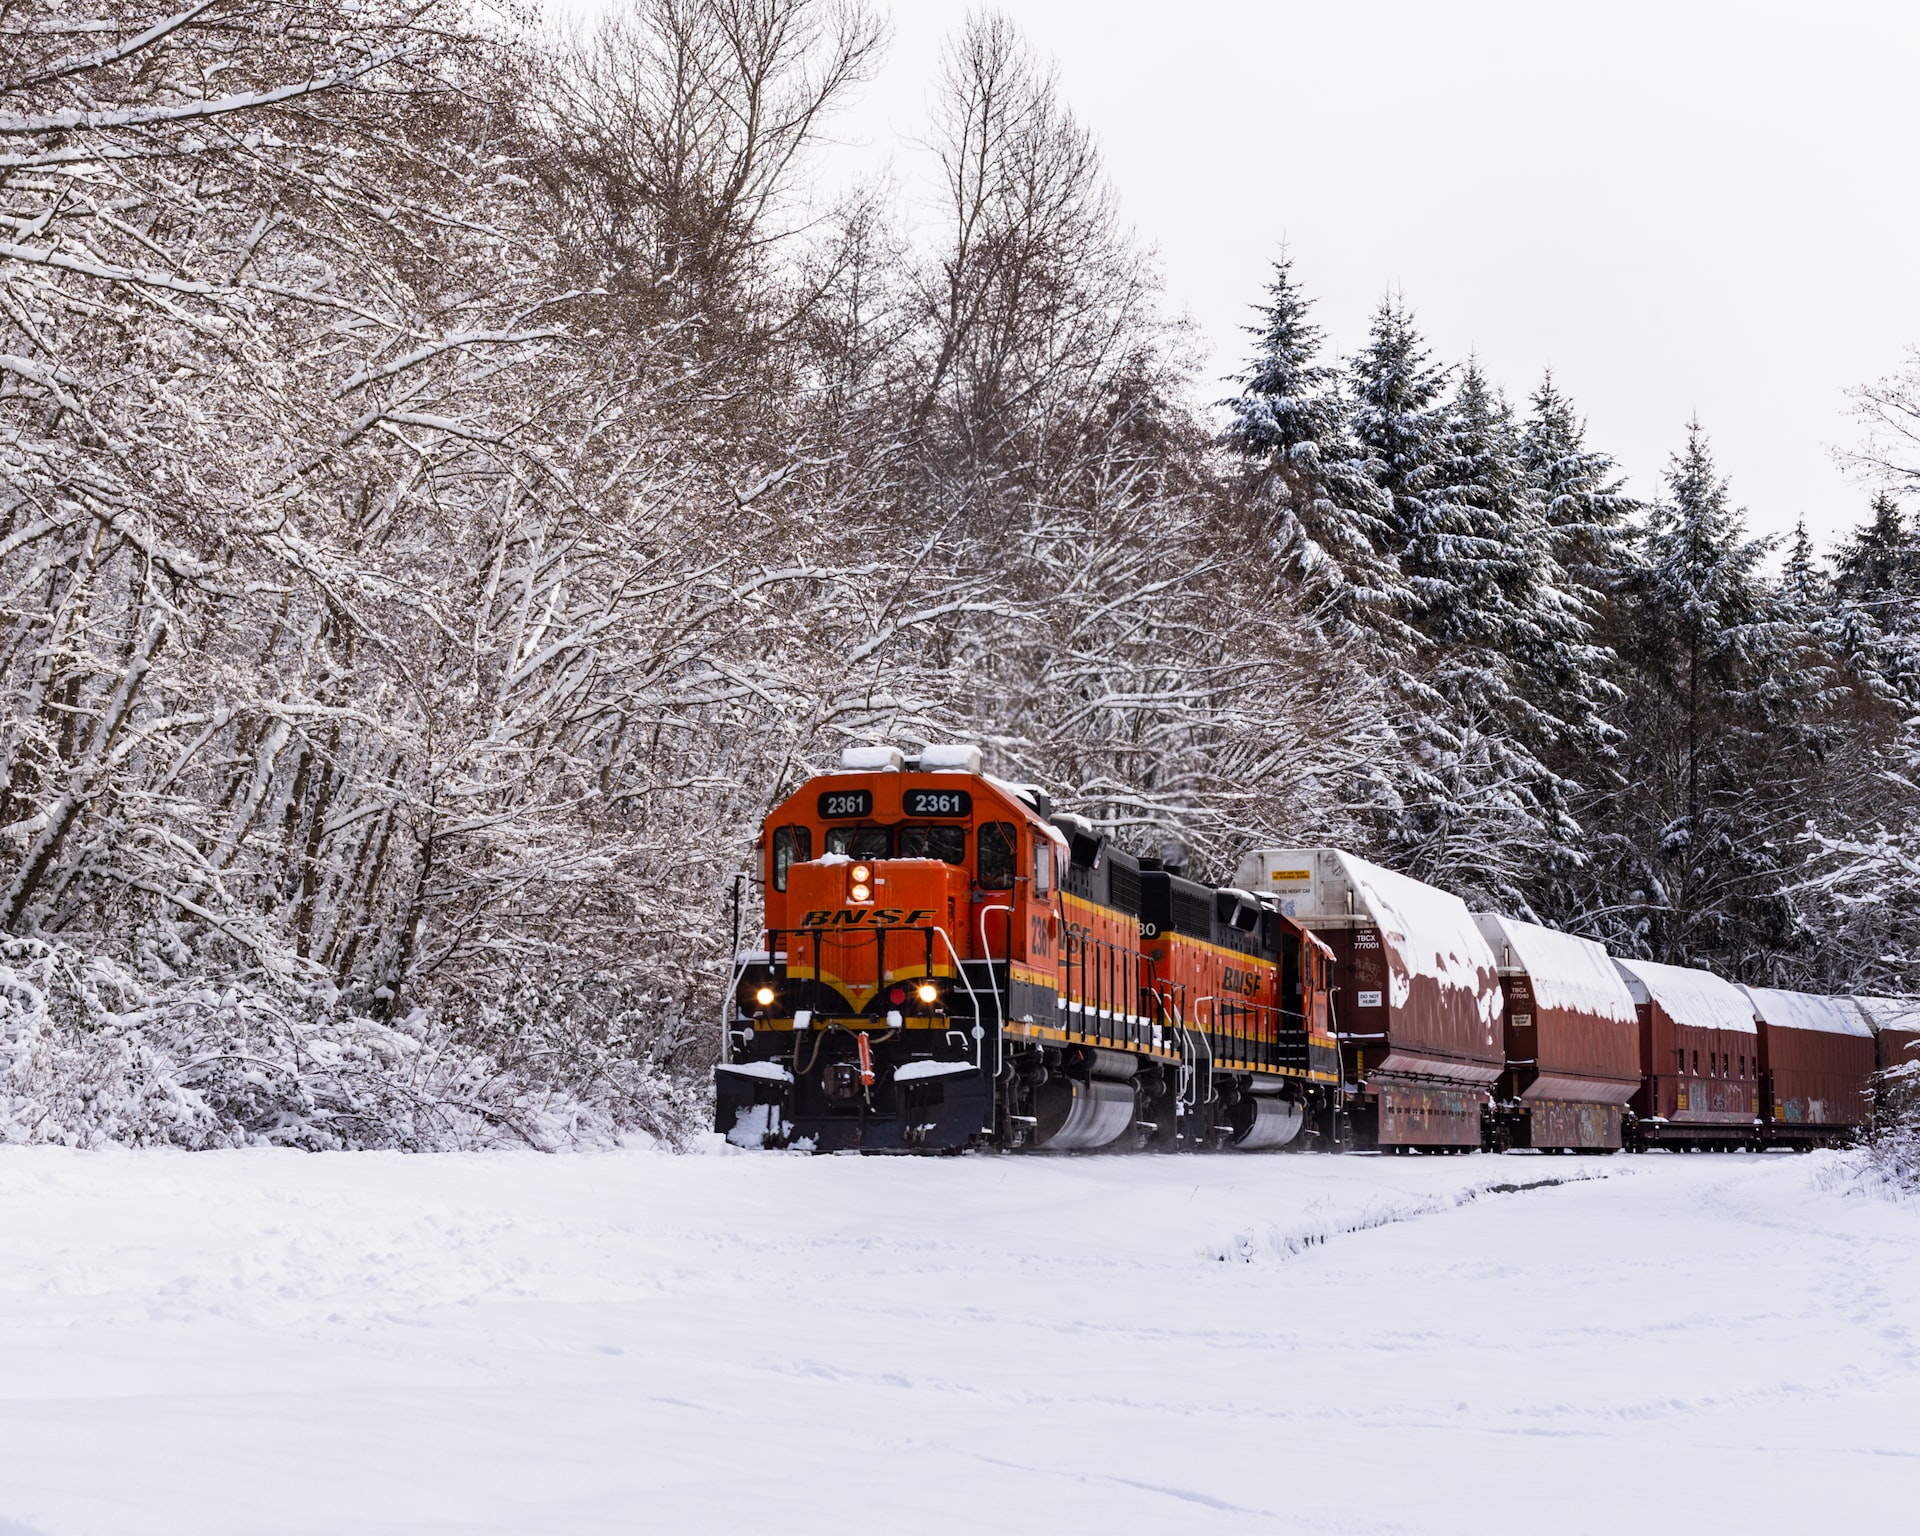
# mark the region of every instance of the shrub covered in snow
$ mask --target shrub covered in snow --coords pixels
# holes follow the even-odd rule
[[[210,972],[177,936],[146,937],[126,961],[35,938],[0,938],[0,1140],[90,1146],[108,1142],[200,1148],[271,1144],[308,1148],[448,1149],[510,1144],[551,1149],[597,1145],[637,1136],[679,1145],[699,1116],[696,1101],[627,1047],[619,1029],[571,1030],[564,1005],[520,1019],[493,1016],[459,1025],[417,1009],[389,1024],[345,1005],[330,987],[294,985],[258,972]]]
[[[1920,1061],[1895,1066],[1879,1074],[1876,1084],[1876,1107],[1874,1129],[1867,1146],[1863,1170],[1868,1178],[1899,1194],[1920,1194]]]

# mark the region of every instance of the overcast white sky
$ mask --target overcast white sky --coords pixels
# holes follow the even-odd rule
[[[1517,400],[1549,366],[1589,417],[1591,441],[1618,457],[1636,491],[1650,495],[1695,410],[1757,531],[1784,531],[1803,513],[1822,546],[1861,517],[1867,494],[1833,464],[1832,450],[1855,440],[1845,391],[1894,368],[1920,333],[1919,3],[1594,3],[1428,0],[1424,3],[1020,0],[1002,7],[1057,65],[1065,99],[1099,136],[1128,215],[1160,255],[1172,304],[1193,317],[1213,352],[1212,375],[1233,371],[1271,259],[1285,241],[1336,350],[1355,349],[1383,292],[1402,289],[1439,357],[1477,354]],[[941,45],[969,12],[965,0],[885,1],[895,34],[883,75],[836,127],[844,165],[883,165],[911,192],[924,158],[916,146]],[[561,11],[598,11],[608,0],[550,0]]]

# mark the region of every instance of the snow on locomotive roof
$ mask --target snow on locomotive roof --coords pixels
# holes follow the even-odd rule
[[[1870,1038],[1873,1030],[1846,998],[1775,989],[1742,986],[1759,1018],[1772,1027],[1797,1029]]]
[[[849,746],[842,750],[840,762],[843,771],[900,771],[905,759],[899,749],[890,746],[876,745]]]
[[[967,744],[927,745],[915,755],[922,771],[957,772],[981,775],[984,755],[978,746]]]
[[[842,771],[903,771],[910,759],[916,770],[930,772],[962,772],[980,776],[983,763],[983,752],[978,746],[969,744],[947,744],[929,745],[915,750],[910,754],[889,745],[867,744],[844,747],[841,753],[840,764]]]
[[[1613,960],[1636,999],[1654,1001],[1678,1024],[1750,1034],[1758,1033],[1752,1003],[1738,987],[1707,971],[1640,960],[1617,959]]]
[[[1920,999],[1867,996],[1855,996],[1852,1000],[1876,1032],[1891,1029],[1920,1033]]]
[[[1051,802],[1045,791],[1040,786],[1009,781],[981,772],[980,778],[1009,797],[1026,805],[1044,818],[1051,810]],[[1066,836],[1048,820],[1046,830],[1053,842],[1065,846]]]
[[[1475,913],[1475,920],[1503,969],[1510,967],[1501,947],[1511,949],[1511,964],[1526,971],[1537,1008],[1567,1011],[1631,1024],[1638,1019],[1633,996],[1605,948],[1594,941],[1493,913]]]

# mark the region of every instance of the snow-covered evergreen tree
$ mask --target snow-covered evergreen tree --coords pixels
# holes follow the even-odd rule
[[[1623,499],[1606,482],[1611,462],[1580,450],[1577,424],[1558,419],[1548,443],[1524,430],[1475,364],[1469,366],[1458,392],[1454,499],[1467,503],[1475,533],[1499,546],[1484,578],[1471,589],[1509,672],[1512,730],[1543,764],[1540,784],[1563,835],[1577,841],[1563,798],[1611,748],[1619,733],[1606,719],[1620,692],[1612,679],[1615,655],[1593,636],[1600,593],[1571,581],[1560,554],[1585,555],[1617,541],[1616,522]],[[1557,395],[1548,406],[1559,416]],[[1541,425],[1538,411],[1527,428]]]
[[[1668,683],[1696,717],[1711,689],[1731,687],[1742,672],[1742,663],[1757,656],[1754,641],[1765,615],[1765,585],[1760,573],[1770,543],[1744,537],[1744,515],[1730,506],[1728,482],[1718,474],[1704,430],[1697,419],[1689,424],[1687,447],[1671,461],[1667,477],[1668,499],[1651,507],[1644,534],[1644,566],[1635,583],[1641,600],[1636,658]]]
[[[1366,454],[1369,473],[1383,495],[1390,548],[1411,591],[1407,617],[1421,626],[1436,618],[1443,626],[1451,622],[1444,611],[1453,597],[1448,568],[1454,540],[1461,532],[1454,507],[1435,496],[1449,452],[1452,411],[1444,395],[1448,371],[1434,363],[1402,296],[1389,293],[1374,314],[1367,344],[1350,364],[1353,433]]]
[[[1795,609],[1807,612],[1818,610],[1830,602],[1833,594],[1833,580],[1821,566],[1812,544],[1803,515],[1798,521],[1789,539],[1779,587],[1782,598]]]
[[[1504,881],[1484,886],[1487,898],[1533,907],[1555,872],[1578,862],[1583,835],[1573,809],[1586,756],[1603,750],[1612,735],[1601,709],[1613,697],[1605,675],[1608,653],[1590,642],[1587,609],[1570,593],[1554,555],[1543,502],[1527,470],[1522,435],[1511,410],[1476,362],[1467,363],[1452,399],[1450,427],[1425,496],[1430,528],[1446,531],[1434,540],[1427,572],[1449,595],[1423,622],[1428,648],[1426,678],[1446,704],[1423,724],[1429,750],[1443,746],[1440,802],[1496,803],[1525,855],[1506,861]],[[1467,722],[1475,722],[1480,779],[1462,778],[1459,751],[1450,744]]]
[[[1836,552],[1834,586],[1839,595],[1866,612],[1883,635],[1920,635],[1920,538],[1906,521],[1894,496],[1883,488],[1870,502],[1870,521],[1842,543]]]
[[[1552,552],[1577,594],[1594,603],[1620,578],[1634,554],[1629,522],[1640,505],[1626,493],[1611,456],[1586,447],[1585,426],[1571,400],[1559,390],[1549,372],[1532,395],[1522,438],[1522,462],[1543,506],[1543,514],[1552,534]]]
[[[1386,502],[1393,549],[1411,592],[1405,616],[1420,636],[1418,649],[1392,681],[1402,706],[1401,731],[1412,767],[1404,807],[1389,831],[1403,863],[1422,876],[1462,889],[1473,899],[1526,910],[1523,890],[1544,850],[1560,848],[1577,830],[1562,812],[1563,788],[1532,749],[1540,721],[1518,688],[1508,646],[1523,633],[1520,612],[1531,601],[1545,547],[1518,452],[1512,417],[1477,366],[1465,370],[1454,393],[1445,392],[1451,371],[1435,365],[1404,301],[1391,294],[1375,313],[1368,344],[1350,365],[1354,430]]]
[[[1382,639],[1401,647],[1413,637],[1400,615],[1411,599],[1392,550],[1388,499],[1369,471],[1366,454],[1351,434],[1338,369],[1318,361],[1324,333],[1308,318],[1311,304],[1293,276],[1291,259],[1284,254],[1276,263],[1259,325],[1248,329],[1256,340],[1255,357],[1239,381],[1243,391],[1226,403],[1233,416],[1220,441],[1245,463],[1251,504],[1262,518],[1267,545],[1316,610],[1325,613],[1330,633],[1336,639]]]
[[[1668,497],[1649,509],[1640,563],[1629,584],[1625,658],[1632,667],[1624,722],[1628,737],[1625,782],[1613,800],[1594,812],[1608,832],[1610,902],[1635,914],[1629,930],[1611,936],[1663,960],[1711,965],[1738,976],[1754,976],[1803,937],[1786,888],[1790,882],[1788,840],[1820,763],[1792,728],[1810,701],[1806,689],[1782,685],[1786,660],[1800,653],[1804,636],[1771,590],[1762,570],[1771,542],[1749,538],[1697,419],[1667,472]]]
[[[1426,532],[1419,542],[1419,567],[1444,599],[1431,605],[1423,627],[1434,642],[1493,646],[1503,651],[1518,634],[1522,613],[1532,604],[1550,559],[1545,528],[1520,458],[1518,434],[1508,405],[1472,358],[1461,370],[1421,493]]]

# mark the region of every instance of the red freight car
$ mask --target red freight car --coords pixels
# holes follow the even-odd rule
[[[1606,950],[1599,943],[1514,919],[1483,913],[1474,917],[1497,962],[1504,993],[1506,1070],[1495,1092],[1490,1129],[1494,1149],[1525,1145],[1544,1149],[1617,1150],[1623,1146],[1624,1109],[1640,1087],[1639,1021],[1634,997]]]
[[[1617,958],[1615,962],[1635,999],[1640,1029],[1641,1088],[1630,1104],[1632,1118],[1624,1130],[1628,1145],[1637,1149],[1666,1144],[1686,1150],[1738,1148],[1756,1143],[1760,1068],[1758,1030],[1751,1003],[1739,988],[1704,970]]]
[[[1863,996],[1852,999],[1874,1032],[1875,1040],[1876,1067],[1883,1071],[1893,1066],[1920,1060],[1920,1000],[1912,999]]]
[[[1865,1125],[1875,1063],[1872,1030],[1848,999],[1745,986],[1759,1024],[1763,1129],[1769,1142],[1803,1148],[1849,1140]]]
[[[1503,998],[1493,956],[1462,900],[1337,849],[1257,850],[1240,862],[1237,885],[1277,897],[1283,910],[1327,943],[1334,953],[1333,1009],[1342,1062],[1343,1101],[1357,1141],[1380,1146],[1479,1147],[1488,1093],[1506,1067],[1500,1024]]]

